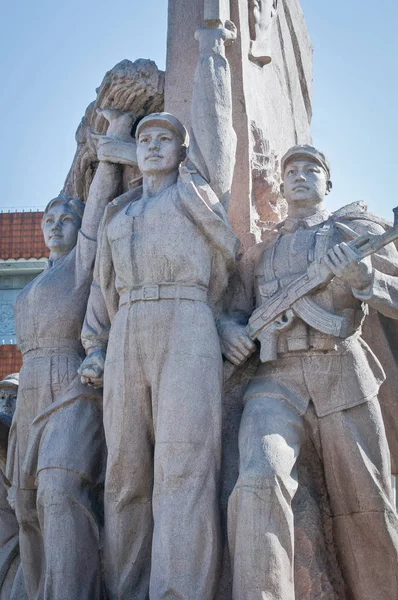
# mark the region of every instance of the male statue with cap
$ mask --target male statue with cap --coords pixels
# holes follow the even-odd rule
[[[14,373],[5,377],[0,383],[0,600],[23,600],[27,598],[24,588],[22,571],[20,567],[19,544],[19,525],[12,507],[13,501],[10,483],[5,475],[8,445],[8,437],[10,428],[15,410],[19,381],[19,373]]]
[[[19,379],[19,373],[14,373],[7,376],[0,382],[0,468],[3,473],[5,472],[8,438],[10,428],[15,410]]]
[[[218,508],[218,484],[221,450],[221,415],[222,359],[215,321],[222,308],[223,297],[239,244],[229,225],[225,208],[232,179],[235,151],[235,135],[232,128],[230,75],[224,49],[225,40],[235,37],[234,27],[229,22],[226,27],[205,28],[199,31],[200,53],[195,78],[191,114],[192,130],[189,148],[187,131],[178,119],[167,113],[151,114],[140,121],[135,132],[137,160],[143,178],[142,186],[132,189],[109,205],[102,223],[95,273],[82,338],[88,356],[80,369],[83,381],[99,387],[104,382],[104,421],[108,454],[105,488],[105,526],[104,559],[106,585],[110,600],[210,599],[214,597],[219,567],[220,546]]]
[[[294,525],[291,502],[297,490],[296,462],[306,435],[310,435],[322,461],[334,527],[335,540],[345,581],[354,600],[390,600],[398,597],[398,522],[392,499],[389,451],[377,395],[385,376],[380,363],[361,337],[361,326],[368,304],[387,317],[398,319],[398,253],[393,243],[361,261],[348,244],[350,236],[385,233],[383,227],[358,202],[332,214],[325,207],[324,198],[331,188],[329,163],[322,153],[310,146],[295,146],[282,159],[282,192],[288,203],[288,216],[271,238],[250,250],[241,262],[233,313],[220,319],[219,328],[224,356],[236,365],[241,365],[256,348],[245,326],[255,307],[271,305],[277,294],[288,296],[291,284],[308,273],[309,264],[325,264],[331,272],[330,282],[315,289],[307,298],[307,311],[300,316],[293,309],[275,324],[276,346],[275,356],[269,356],[269,348],[262,348],[262,358],[270,362],[260,363],[244,394],[244,406],[239,435],[240,468],[238,480],[229,502],[229,540],[233,573],[233,600],[268,598],[275,600],[294,600]],[[340,328],[338,336],[334,329],[337,322]]]

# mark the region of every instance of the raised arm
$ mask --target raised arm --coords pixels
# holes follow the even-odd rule
[[[117,197],[121,179],[121,174],[120,165],[107,162],[101,161],[98,167],[92,183],[90,189],[84,213],[81,229],[85,236],[93,240],[97,240],[97,234],[100,222],[107,204],[116,197]]]
[[[210,185],[225,209],[227,209],[230,193],[235,162],[236,142],[236,136],[232,123],[232,100],[230,68],[225,53],[225,45],[236,38],[236,27],[228,20],[225,27],[217,26],[212,27],[207,26],[197,31],[196,36],[199,42],[199,57],[195,73],[191,109],[191,135],[189,157],[204,178]]]
[[[110,121],[106,137],[104,136],[98,141],[98,151],[99,165],[90,188],[85,210],[81,230],[88,238],[96,240],[100,222],[107,204],[121,193],[122,169],[122,164],[135,164],[136,160],[134,139],[130,135],[132,124],[132,118],[129,114],[109,109],[105,109],[100,112]]]

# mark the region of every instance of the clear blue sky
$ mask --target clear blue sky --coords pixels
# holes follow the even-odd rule
[[[1,83],[0,102],[2,120],[1,169],[2,195],[0,207],[41,207],[61,189],[75,151],[74,133],[86,106],[95,96],[95,90],[106,71],[123,58],[153,58],[160,68],[165,68],[167,0],[115,0],[71,0],[64,2],[49,0],[15,0],[1,3],[0,70]],[[335,191],[330,197],[331,206],[336,208],[351,201],[366,200],[373,211],[387,217],[398,200],[392,175],[398,172],[395,152],[398,138],[398,68],[398,0],[380,0],[376,3],[366,0],[301,0],[314,49],[313,139],[330,156]]]

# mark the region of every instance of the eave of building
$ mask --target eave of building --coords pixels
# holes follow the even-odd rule
[[[42,271],[45,267],[47,263],[47,258],[32,258],[26,259],[21,258],[17,259],[7,259],[9,260],[0,259],[0,276],[21,274],[21,275],[37,273]]]

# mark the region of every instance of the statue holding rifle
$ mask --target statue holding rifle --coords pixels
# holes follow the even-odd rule
[[[376,357],[361,338],[361,325],[369,305],[387,317],[398,319],[398,253],[393,242],[398,236],[396,226],[387,232],[356,203],[331,215],[323,199],[331,188],[329,163],[322,153],[310,146],[295,146],[282,159],[283,192],[288,204],[288,218],[278,228],[273,239],[251,249],[240,265],[241,276],[234,302],[234,313],[219,320],[223,354],[235,365],[242,364],[255,349],[254,338],[261,343],[261,362],[244,395],[244,407],[239,436],[240,467],[238,480],[229,502],[229,541],[233,574],[233,598],[251,600],[263,597],[281,600],[295,600],[293,574],[294,528],[291,504],[297,488],[296,462],[306,435],[310,435],[323,463],[340,562],[346,583],[355,600],[391,599],[398,596],[398,519],[393,504],[390,480],[390,456],[377,394],[385,374]]]

